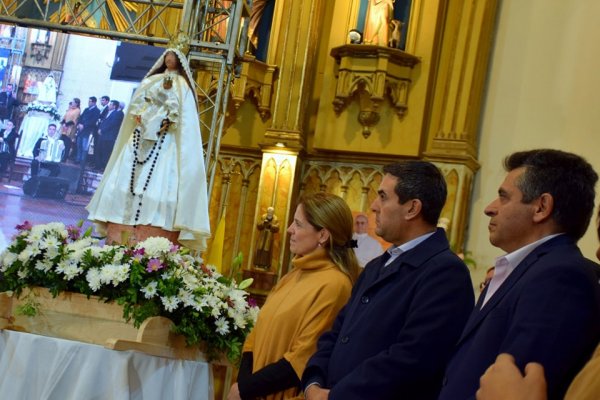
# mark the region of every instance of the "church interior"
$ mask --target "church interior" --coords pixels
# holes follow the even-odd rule
[[[453,250],[468,259],[475,291],[500,251],[488,243],[488,219],[482,209],[495,198],[503,176],[502,159],[514,151],[536,148],[556,148],[580,154],[600,171],[600,142],[595,139],[600,122],[598,94],[600,57],[592,42],[599,29],[594,17],[600,13],[600,3],[588,1],[566,2],[535,0],[525,2],[514,0],[452,1],[395,0],[385,17],[366,0],[253,0],[264,8],[257,16],[246,0],[216,0],[224,8],[243,4],[238,13],[213,24],[209,47],[192,47],[190,63],[198,89],[200,121],[208,172],[211,237],[203,257],[206,261],[220,252],[223,274],[235,273],[255,281],[248,291],[262,298],[290,268],[287,227],[291,222],[299,195],[323,191],[341,196],[354,213],[365,213],[373,220],[370,205],[376,197],[384,165],[399,160],[429,160],[439,167],[446,180],[449,194],[438,225],[444,227]],[[3,87],[12,82],[21,104],[15,112],[21,125],[36,94],[28,87],[27,72],[56,73],[61,112],[74,94],[69,77],[65,53],[70,39],[81,36],[164,48],[170,35],[178,31],[194,32],[202,11],[199,1],[177,0],[162,11],[144,1],[120,2],[109,11],[81,10],[70,0],[59,10],[56,0],[29,1],[21,7],[8,0],[0,0],[0,25],[49,33],[40,43],[30,35],[25,37],[23,63],[4,63]],[[58,219],[59,200],[33,199],[6,190],[0,191],[0,226],[7,241],[16,221],[25,218],[46,222]],[[270,259],[257,264],[261,235],[258,225],[271,207],[280,227],[273,235]],[[113,89],[126,103],[136,83],[119,86],[117,81],[93,91],[80,93],[83,104],[89,96]],[[597,245],[594,222],[579,244],[585,256],[593,260]],[[72,196],[69,222],[86,217],[87,196]],[[9,33],[0,35],[0,57],[17,57]],[[228,54],[233,58],[219,65],[206,60]],[[41,61],[34,67],[25,60],[35,51]],[[239,29],[222,41],[219,33],[231,30],[232,25]],[[2,175],[0,185],[20,185]],[[91,189],[101,177],[89,175]],[[379,24],[378,17],[394,23]],[[241,253],[241,266],[233,266]]]

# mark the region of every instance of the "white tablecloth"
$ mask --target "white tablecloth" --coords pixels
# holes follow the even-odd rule
[[[176,360],[151,356],[132,351],[114,351],[95,345],[12,331],[0,331],[0,399],[39,400],[72,400],[135,399],[213,399],[213,394],[210,363]]]
[[[43,134],[47,133],[48,125],[52,122],[58,126],[61,125],[51,119],[50,114],[38,111],[30,111],[25,115],[21,128],[22,134],[17,152],[17,156],[22,157],[33,158],[32,151],[37,141]],[[61,132],[60,131],[57,127],[57,132]]]

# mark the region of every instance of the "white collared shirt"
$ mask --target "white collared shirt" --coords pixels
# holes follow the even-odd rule
[[[503,256],[496,258],[495,265],[494,274],[490,282],[483,302],[480,308],[482,308],[506,280],[508,277],[521,262],[532,252],[539,246],[553,238],[563,234],[559,233],[557,234],[553,234],[545,237]]]
[[[387,249],[386,251],[390,254],[390,258],[386,261],[385,267],[389,265],[399,256],[403,253],[410,250],[414,248],[433,235],[437,231],[432,231],[434,232],[427,233],[409,241],[399,246],[394,245]]]

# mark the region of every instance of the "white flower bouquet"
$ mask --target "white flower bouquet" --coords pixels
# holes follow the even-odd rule
[[[36,111],[46,113],[50,115],[55,121],[60,121],[61,117],[54,103],[48,104],[41,103],[37,101],[29,102],[25,108],[25,112]]]
[[[18,231],[11,243],[0,255],[0,291],[12,291],[19,295],[25,287],[38,286],[47,288],[55,296],[64,291],[80,293],[88,296],[95,295],[107,301],[114,301],[123,306],[123,318],[138,327],[146,319],[153,316],[163,316],[173,320],[175,332],[183,335],[190,346],[202,344],[209,358],[225,353],[230,360],[235,362],[240,356],[243,342],[256,320],[258,308],[244,289],[251,283],[245,281],[238,284],[232,279],[226,278],[182,248],[161,237],[149,238],[133,247],[100,245],[98,239],[91,237],[91,228],[83,233],[80,225],[66,227],[61,222],[33,226],[27,222],[16,227]]]

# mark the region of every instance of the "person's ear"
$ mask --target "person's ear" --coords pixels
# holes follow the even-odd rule
[[[550,217],[553,211],[554,205],[554,201],[553,196],[549,193],[542,193],[534,202],[534,207],[533,222],[542,222]]]
[[[319,231],[319,243],[323,245],[324,245],[329,241],[330,237],[330,232],[325,228],[324,228]]]
[[[413,200],[409,200],[409,208],[406,214],[406,219],[409,220],[416,218],[421,212],[422,208],[422,204],[421,200],[417,199],[411,199]]]

